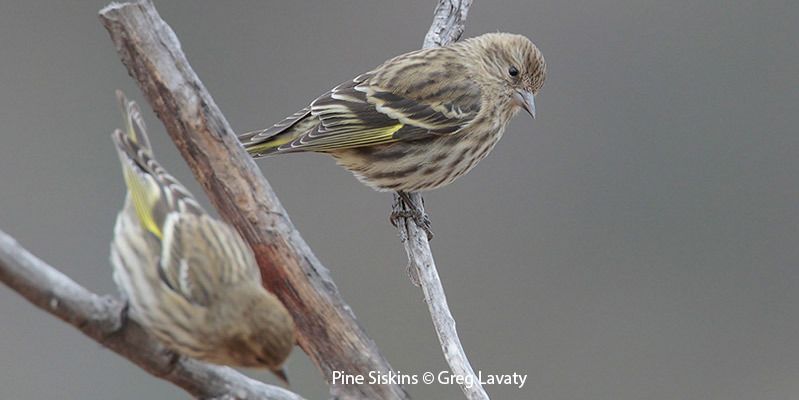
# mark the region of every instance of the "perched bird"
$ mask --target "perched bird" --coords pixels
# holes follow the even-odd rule
[[[376,68],[336,87],[314,100],[310,105],[268,129],[243,134],[239,138],[248,152],[256,158],[276,154],[308,151],[328,153],[362,182],[379,191],[413,192],[431,190],[448,184],[469,171],[491,151],[502,135],[509,120],[522,108],[535,118],[534,97],[544,84],[546,69],[542,54],[534,44],[524,36],[504,33],[489,33],[444,47],[418,50],[392,58]]]
[[[112,136],[121,162],[128,193],[124,206],[117,218],[111,249],[111,259],[114,269],[114,280],[126,298],[131,316],[168,348],[183,355],[218,364],[269,369],[282,379],[287,380],[281,367],[295,343],[295,327],[291,316],[278,298],[262,287],[261,276],[252,251],[233,228],[207,214],[185,187],[160,166],[154,158],[138,107],[118,90],[117,95],[123,109],[126,131],[116,130]]]

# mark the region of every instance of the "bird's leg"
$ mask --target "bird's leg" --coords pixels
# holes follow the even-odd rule
[[[108,327],[105,331],[104,338],[107,339],[124,330],[129,320],[129,302],[125,296],[118,300],[112,296],[105,296],[105,300],[108,302],[113,302],[117,305],[114,306],[117,317],[114,321],[113,325]]]
[[[125,296],[122,300],[123,302],[122,306],[120,310],[119,317],[120,324],[118,329],[120,330],[124,329],[127,324],[130,317],[130,304],[128,299]]]
[[[410,212],[410,216],[419,228],[423,229],[426,233],[429,242],[434,236],[431,227],[431,221],[428,214],[424,210],[424,198],[420,196],[421,202],[421,206],[415,203],[409,193],[403,192],[399,192],[399,196],[402,202],[404,202],[406,206],[402,207]]]
[[[177,369],[179,364],[187,357],[175,351],[165,347],[160,348],[160,353],[164,355],[168,359],[163,369],[154,373],[158,377],[165,377],[173,373]]]
[[[428,240],[433,239],[433,233],[431,229],[431,222],[429,216],[424,212],[422,208],[414,202],[409,193],[401,191],[397,191],[397,199],[393,206],[392,212],[390,215],[390,221],[396,228],[399,218],[412,219],[418,227],[422,229],[426,232]],[[424,204],[424,200],[422,198],[422,204]]]

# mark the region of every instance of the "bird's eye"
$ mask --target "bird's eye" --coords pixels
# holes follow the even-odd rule
[[[513,77],[517,76],[519,73],[518,69],[514,66],[511,66],[508,71],[509,75]]]

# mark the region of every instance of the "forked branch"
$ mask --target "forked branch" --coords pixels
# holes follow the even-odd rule
[[[110,4],[99,14],[130,74],[137,82],[221,216],[237,228],[255,251],[267,287],[279,296],[293,314],[299,330],[299,344],[317,365],[330,383],[334,371],[366,376],[371,370],[387,374],[392,368],[359,326],[351,310],[340,296],[327,270],[317,259],[294,227],[268,183],[238,143],[231,128],[190,66],[173,31],[160,17],[149,0],[133,4]],[[196,397],[204,399],[242,398],[301,399],[294,393],[249,379],[229,368],[212,366],[188,359],[176,358],[157,344],[133,320],[122,325],[120,301],[112,297],[102,297],[88,291],[26,251],[10,237],[0,231],[0,279],[34,304],[75,326],[87,335],[130,360],[152,374],[175,383]],[[474,375],[457,335],[425,233],[410,220],[399,220],[399,226],[411,267],[421,285],[448,363],[455,375]],[[425,46],[444,45],[460,38],[471,0],[440,0],[436,8],[434,21],[425,39]],[[399,385],[332,385],[330,394],[341,399],[404,399],[409,397]],[[462,387],[469,399],[488,399],[480,384],[470,388]],[[421,196],[412,194],[414,201],[421,206]]]
[[[331,384],[331,394],[336,398],[404,399],[408,396],[400,385],[353,384],[345,385],[332,381],[334,371],[366,376],[372,371],[388,374],[391,368],[357,322],[350,308],[341,297],[327,270],[319,261],[293,225],[274,192],[251,158],[240,145],[233,131],[207,90],[189,64],[175,33],[159,15],[151,1],[145,0],[137,3],[112,4],[100,11],[100,19],[108,31],[122,61],[152,107],[222,218],[235,227],[253,249],[262,272],[265,286],[277,295],[294,317],[298,330],[298,342]]]

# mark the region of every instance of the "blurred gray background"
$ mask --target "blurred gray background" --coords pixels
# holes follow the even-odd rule
[[[540,46],[549,64],[549,78],[538,100],[539,120],[518,116],[495,151],[464,179],[426,196],[436,235],[433,247],[462,339],[475,367],[487,373],[528,373],[526,387],[487,386],[494,399],[795,399],[799,397],[799,56],[799,6],[793,1],[476,0],[467,24],[467,37],[498,30],[525,34]],[[44,2],[0,2],[0,226],[26,247],[94,292],[114,293],[108,257],[109,237],[125,189],[108,134],[121,123],[114,99],[116,87],[142,101],[95,15],[106,1]],[[175,30],[194,67],[237,132],[267,126],[292,113],[329,88],[397,54],[418,48],[430,22],[434,1],[298,1],[224,2],[156,1],[159,11]],[[362,324],[397,370],[412,374],[446,369],[422,296],[405,275],[406,258],[394,229],[386,222],[392,197],[370,191],[322,155],[291,155],[259,162],[299,229],[326,266]],[[186,398],[184,392],[149,376],[5,288],[0,288],[0,399],[99,399]],[[201,191],[147,105],[143,105],[158,159],[201,198]],[[311,399],[326,398],[321,376],[300,350],[287,363],[294,390]],[[407,388],[417,399],[459,399],[457,386],[419,385]]]

